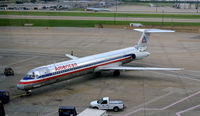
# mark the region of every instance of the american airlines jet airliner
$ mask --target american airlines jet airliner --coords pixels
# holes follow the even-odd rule
[[[159,32],[175,32],[171,30],[149,29],[135,29],[133,30],[141,32],[143,33],[137,44],[135,46],[117,50],[99,54],[84,57],[80,58],[73,56],[69,54],[66,54],[66,56],[73,60],[70,60],[66,61],[39,67],[33,69],[28,72],[26,76],[22,79],[21,79],[17,85],[17,88],[21,90],[25,90],[28,95],[30,93],[32,89],[54,83],[68,79],[78,76],[90,73],[99,73],[103,71],[105,71],[112,70],[114,76],[119,76],[120,74],[120,70],[122,70],[127,71],[125,70],[134,71],[143,71],[148,70],[152,71],[165,70],[167,71],[172,70],[183,70],[180,68],[169,68],[147,67],[132,67],[122,66],[125,64],[135,60],[139,60],[149,56],[150,52],[146,52],[147,46],[148,36],[149,38],[150,33]]]

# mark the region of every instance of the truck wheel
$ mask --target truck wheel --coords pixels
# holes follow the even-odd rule
[[[113,109],[116,113],[117,111],[118,113],[119,109],[118,107],[114,107]]]
[[[98,109],[98,107],[93,107],[94,109]]]

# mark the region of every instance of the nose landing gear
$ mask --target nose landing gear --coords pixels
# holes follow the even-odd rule
[[[28,96],[32,95],[32,90],[26,90],[25,93],[26,91],[25,95]]]
[[[32,91],[30,90],[25,90],[25,93],[18,96],[22,97],[31,96],[32,95]]]

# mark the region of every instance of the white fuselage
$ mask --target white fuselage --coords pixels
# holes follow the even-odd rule
[[[35,68],[29,71],[26,76],[22,79],[21,79],[17,85],[17,88],[23,90],[27,91],[32,89],[57,82],[68,79],[85,74],[104,71],[109,70],[114,70],[114,75],[118,75],[120,74],[119,70],[129,70],[136,71],[143,70],[141,71],[148,70],[154,71],[159,70],[163,70],[167,71],[172,70],[184,70],[180,68],[171,68],[149,67],[132,67],[122,66],[123,64],[136,60],[142,59],[146,57],[150,54],[149,52],[145,52],[147,48],[147,43],[150,33],[161,32],[175,32],[172,30],[148,29],[133,29],[136,31],[143,32],[143,33],[138,42],[134,47],[124,48],[126,49],[121,49],[104,53],[93,55],[81,58],[76,57],[68,54],[66,54],[66,56],[72,58],[73,60],[66,61],[48,65]]]
[[[122,49],[104,53],[98,54],[72,60],[66,61],[48,65],[35,68],[29,71],[27,75],[22,79],[20,81],[17,85],[18,89],[27,90],[50,84],[60,81],[72,78],[73,77],[95,72],[95,69],[98,67],[109,65],[116,63],[119,63],[124,64],[129,62],[133,60],[132,55],[133,53],[138,52],[136,48],[134,47],[130,47],[128,48]]]

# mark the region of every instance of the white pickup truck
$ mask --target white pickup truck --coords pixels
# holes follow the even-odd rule
[[[124,109],[124,105],[123,101],[117,100],[114,101],[113,99],[113,101],[109,100],[109,97],[105,97],[99,100],[93,101],[90,103],[90,105],[93,109],[94,108],[104,110],[114,110],[116,112],[120,110]]]

